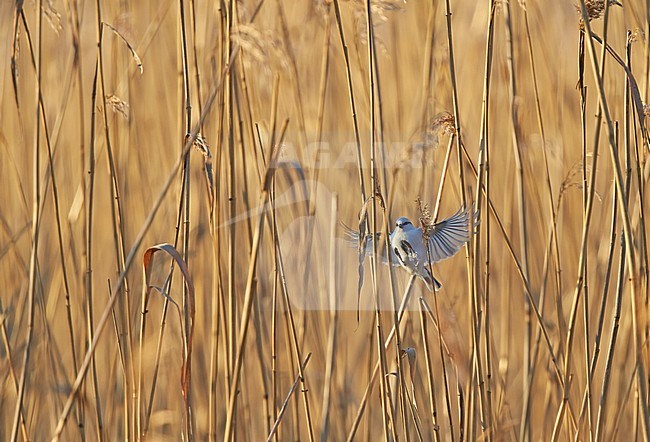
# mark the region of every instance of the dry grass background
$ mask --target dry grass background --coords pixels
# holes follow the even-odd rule
[[[649,3],[637,0],[605,9],[602,1],[585,1],[594,18],[586,28],[613,49],[605,58],[598,40],[580,39],[579,13],[571,1],[312,1],[113,1],[36,0],[0,3],[2,39],[0,82],[0,282],[0,440],[137,439],[140,433],[152,440],[206,439],[265,440],[278,420],[276,440],[408,439],[419,440],[613,440],[648,439],[648,274],[644,201],[649,142],[639,101],[648,102]],[[356,227],[363,202],[350,85],[356,111],[365,196],[382,194],[368,203],[368,229],[384,232],[399,215],[418,219],[417,196],[444,218],[462,205],[476,204],[481,220],[475,241],[453,258],[433,267],[445,288],[435,296],[403,272],[366,262],[360,321],[356,319],[357,258],[335,225],[339,220]],[[142,257],[160,243],[168,243],[147,266],[148,284],[143,281]],[[406,293],[411,298],[403,317],[393,313]],[[381,345],[400,320],[397,344]],[[379,360],[379,374],[366,400],[364,394]],[[630,78],[611,53],[630,63]],[[206,184],[206,164],[212,168],[213,188]],[[449,23],[453,32],[453,63],[450,57]],[[479,169],[482,193],[469,161]],[[148,298],[143,332],[142,297]],[[584,80],[579,72],[580,53],[584,54]],[[341,31],[349,50],[347,62],[342,48]],[[315,167],[319,142],[321,167]]]

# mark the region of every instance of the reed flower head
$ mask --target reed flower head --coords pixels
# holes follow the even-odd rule
[[[585,0],[585,5],[589,21],[595,20],[601,17],[604,12],[605,8],[605,0]],[[583,20],[581,16],[581,5],[576,5],[576,9],[580,17],[579,22],[580,29],[584,29],[584,24]],[[616,0],[608,0],[609,6],[622,6],[622,4]]]

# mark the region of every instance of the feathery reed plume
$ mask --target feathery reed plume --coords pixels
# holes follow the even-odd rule
[[[389,17],[386,13],[401,12],[404,10],[403,1],[399,0],[373,0],[371,4],[373,31],[389,21]],[[355,28],[355,32],[361,44],[366,45],[368,41],[368,29],[366,21],[366,2],[361,0],[357,0],[352,3]],[[373,43],[380,49],[383,54],[388,53],[386,45],[381,36],[375,33]]]
[[[124,119],[129,120],[129,111],[130,107],[128,103],[117,96],[111,94],[106,97],[106,103],[114,113],[119,113]]]
[[[235,43],[240,45],[243,52],[251,56],[254,61],[263,67],[267,71],[273,67],[285,70],[290,68],[289,57],[282,41],[276,34],[269,30],[261,31],[252,25],[244,24],[240,24],[237,28],[231,35],[231,40]]]
[[[649,118],[650,116],[650,104],[644,104],[643,107],[643,114],[645,118]]]
[[[427,243],[434,224],[433,217],[428,204],[423,202],[419,196],[415,200],[418,210],[419,216],[419,220],[422,230],[423,234],[424,242]]]
[[[401,164],[407,163],[413,160],[413,158],[419,155],[423,155],[427,152],[436,149],[440,143],[440,138],[444,136],[455,135],[456,131],[454,117],[450,113],[445,111],[438,114],[425,126],[412,135],[408,144],[404,150],[400,154],[399,159]]]
[[[456,131],[454,117],[450,112],[444,111],[435,116],[431,122],[430,129],[433,132],[443,135],[449,135],[456,134]]]
[[[605,0],[586,0],[585,5],[589,19],[589,21],[595,20],[601,17],[604,11],[605,7]],[[622,6],[622,4],[616,0],[608,0],[609,6]],[[579,20],[579,27],[581,30],[584,29],[584,23],[582,17]],[[580,16],[580,5],[575,5],[575,8]]]
[[[329,10],[333,2],[333,0],[313,0],[313,6],[320,18],[325,19],[329,13]]]
[[[214,197],[214,184],[212,160],[212,155],[206,139],[203,135],[197,133],[197,136],[193,143],[193,148],[202,154],[204,162],[204,171],[209,198],[211,211],[213,206],[212,204]]]
[[[583,159],[581,158],[575,162],[565,176],[565,177],[560,186],[560,195],[562,195],[568,190],[572,188],[582,189],[584,187],[583,180],[581,176],[583,167]],[[590,163],[585,165],[587,173],[591,173],[592,167]],[[593,154],[587,154],[587,158],[591,158]],[[595,194],[598,195],[598,192]]]

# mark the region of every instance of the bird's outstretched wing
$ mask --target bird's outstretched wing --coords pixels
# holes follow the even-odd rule
[[[451,257],[456,254],[471,237],[469,224],[470,218],[470,212],[466,209],[461,208],[457,213],[442,221],[435,223],[430,231],[428,240],[431,258],[431,262],[437,262]],[[474,228],[478,223],[478,213],[472,210]]]
[[[351,228],[341,221],[339,223],[345,235],[345,240],[349,243],[351,247],[358,249],[360,241],[359,236],[359,232]],[[365,234],[365,256],[372,256],[373,252],[372,234]],[[382,249],[381,241],[382,241],[381,233],[376,233],[375,238],[378,250]],[[378,258],[384,264],[388,264],[388,259],[384,246],[384,250]],[[400,265],[394,252],[391,249],[391,261],[394,267]]]

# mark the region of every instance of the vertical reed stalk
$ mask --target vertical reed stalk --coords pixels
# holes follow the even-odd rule
[[[332,400],[333,378],[336,365],[336,352],[338,348],[338,337],[337,330],[339,311],[337,287],[336,256],[337,256],[336,239],[336,235],[338,212],[338,195],[332,196],[332,205],[331,209],[332,217],[330,232],[329,280],[330,333],[328,339],[327,360],[326,364],[323,397],[323,403],[321,409],[321,431],[320,442],[326,442],[328,439],[329,431],[330,409]]]
[[[638,365],[636,372],[638,385],[641,397],[645,399],[647,391],[646,369],[643,358],[642,339],[641,335],[642,331],[639,325],[640,308],[639,283],[637,276],[636,259],[629,212],[626,206],[626,198],[621,168],[617,153],[618,151],[613,124],[610,114],[604,89],[602,76],[598,70],[596,53],[592,38],[587,38],[592,67],[599,95],[600,102],[607,125],[608,138],[611,161],[615,174],[616,190],[618,194],[618,201],[623,221],[625,239],[628,246],[626,250],[626,259],[629,267],[628,271],[630,276],[630,293],[632,300],[632,327],[634,339],[635,358]],[[650,438],[650,413],[646,400],[641,400],[643,432],[645,438]],[[585,25],[587,36],[591,37],[592,33],[587,16],[587,12],[584,0],[580,0],[581,11]]]
[[[255,274],[260,243],[262,225],[265,218],[265,210],[258,215],[253,241],[249,264],[245,296],[242,308],[242,315],[234,367],[232,381],[230,388],[228,411],[224,433],[223,441],[230,441],[234,434],[234,420],[236,399],[239,395],[239,384],[244,355],[244,346],[246,340],[254,295],[253,283],[255,280]],[[270,158],[265,176],[264,183],[260,197],[260,205],[266,209],[271,180],[273,176],[278,149],[274,148],[275,151]]]
[[[520,145],[521,131],[519,124],[519,117],[516,99],[518,92],[517,85],[515,52],[513,30],[513,17],[511,5],[507,4],[505,8],[505,19],[506,29],[508,69],[509,74],[510,110],[512,137],[512,146],[515,160],[516,174],[516,185],[518,201],[518,224],[521,262],[523,271],[529,280],[528,251],[528,226],[526,216],[527,212],[523,153]],[[524,318],[525,322],[523,360],[523,372],[524,410],[522,414],[522,422],[519,440],[531,440],[530,415],[530,394],[531,384],[533,380],[531,376],[531,367],[533,363],[531,356],[532,329],[530,309],[530,304],[525,297],[524,302]]]
[[[33,337],[34,321],[34,315],[38,266],[38,250],[40,231],[40,153],[39,149],[40,139],[40,122],[41,116],[40,97],[41,91],[42,35],[42,0],[39,0],[37,7],[38,51],[36,69],[35,93],[36,97],[36,115],[34,127],[33,163],[32,200],[32,227],[31,234],[32,244],[30,256],[29,284],[28,295],[28,320],[25,347],[22,362],[22,368],[19,382],[11,436],[12,441],[17,441],[22,413],[27,380],[27,376],[32,348],[31,347]]]
[[[479,293],[480,270],[480,260],[481,228],[479,227],[475,238],[472,243],[473,249],[471,253],[467,245],[466,252],[469,286],[469,294],[470,316],[472,320],[472,366],[470,378],[476,375],[480,404],[481,425],[484,436],[491,440],[491,419],[488,413],[488,406],[485,391],[484,369],[481,352],[480,335],[482,316],[482,301]],[[488,173],[489,155],[489,108],[493,47],[495,3],[491,0],[487,29],[487,38],[485,56],[485,66],[481,118],[481,127],[479,145],[479,166],[477,180],[476,200],[477,210],[481,210],[482,191],[481,186],[485,186],[485,197],[489,200],[489,177]],[[475,397],[473,381],[468,390],[470,405],[468,412],[468,424],[467,437],[471,440],[475,438],[472,422],[476,413],[472,405]],[[486,256],[486,276],[489,275],[489,252]],[[468,201],[464,195],[464,206],[468,207]],[[459,154],[459,164],[462,169],[461,158]]]

